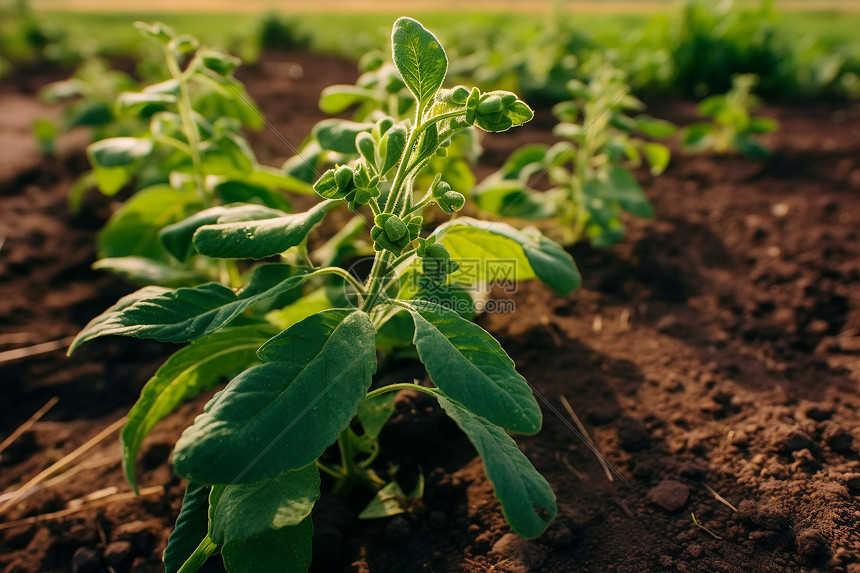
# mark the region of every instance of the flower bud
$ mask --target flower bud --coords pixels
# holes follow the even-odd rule
[[[463,194],[455,191],[447,191],[442,196],[437,199],[437,203],[442,210],[447,214],[451,214],[462,209],[465,204],[465,198]]]

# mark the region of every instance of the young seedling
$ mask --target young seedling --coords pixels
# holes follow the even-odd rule
[[[329,209],[342,204],[354,209],[367,205],[374,217],[370,233],[376,254],[369,275],[362,281],[340,268],[270,264],[257,267],[242,288],[234,289],[215,283],[176,289],[146,287],[126,297],[88,324],[73,343],[71,350],[92,339],[112,334],[190,344],[173,355],[147,384],[123,431],[125,473],[134,487],[134,461],[145,436],[159,419],[224,376],[233,376],[180,438],[173,453],[174,469],[189,481],[181,512],[164,555],[167,572],[197,570],[210,555],[220,552],[228,571],[306,571],[311,561],[312,509],[320,494],[320,471],[329,476],[336,491],[346,493],[359,484],[378,490],[385,484],[371,465],[379,452],[378,435],[391,413],[394,392],[407,388],[432,395],[475,445],[511,528],[524,537],[538,536],[557,514],[553,491],[506,432],[533,434],[541,427],[541,412],[527,383],[493,336],[447,307],[463,297],[458,283],[488,279],[482,271],[467,277],[457,263],[470,258],[487,263],[502,258],[514,263],[513,280],[538,278],[565,295],[579,285],[579,274],[569,254],[539,233],[459,217],[425,233],[419,212],[433,203],[448,214],[462,208],[465,198],[437,176],[429,188],[415,188],[415,175],[456,133],[471,126],[497,133],[531,120],[533,113],[514,93],[442,87],[449,61],[437,38],[414,19],[399,18],[392,32],[393,62],[415,101],[414,117],[401,122],[384,117],[353,136],[361,159],[326,171],[313,186],[325,200],[305,213],[286,215],[253,206],[226,207],[219,220],[188,218],[173,243],[214,259],[263,259],[299,245]],[[351,290],[342,307],[316,312],[279,332],[254,309],[310,281],[329,274],[341,277]],[[408,335],[435,386],[426,387],[411,383],[374,386],[377,341],[402,327],[406,318]],[[340,463],[319,459],[337,441]],[[380,504],[401,493],[393,485],[377,498]]]
[[[116,120],[109,128],[124,131],[123,136],[103,138],[88,146],[87,154],[94,169],[77,184],[72,196],[76,200],[94,183],[104,195],[114,195],[135,182],[139,190],[113,215],[99,235],[99,256],[96,267],[117,272],[139,283],[172,286],[199,284],[215,278],[225,284],[237,286],[242,282],[235,264],[199,257],[180,240],[185,228],[179,223],[193,215],[198,220],[217,221],[226,205],[237,203],[259,203],[259,209],[291,210],[281,190],[312,194],[311,186],[273,168],[260,165],[240,130],[242,126],[259,127],[263,121],[233,73],[240,62],[236,58],[201,46],[192,36],[178,35],[162,24],[138,24],[137,28],[160,44],[170,78],[139,90],[120,92],[111,111]],[[79,80],[58,86],[84,93],[88,84]]]
[[[597,60],[589,81],[570,80],[568,89],[573,99],[556,105],[552,110],[559,121],[552,133],[564,140],[550,147],[543,145],[528,145],[516,151],[498,171],[476,187],[473,197],[480,208],[493,215],[528,220],[550,220],[541,224],[550,235],[568,245],[586,237],[594,246],[607,246],[619,241],[625,235],[621,214],[626,212],[645,218],[653,217],[653,208],[628,168],[640,166],[644,157],[653,175],[659,175],[668,165],[670,153],[666,146],[640,137],[659,139],[673,134],[676,128],[670,123],[641,114],[631,117],[631,112],[641,111],[645,105],[630,94],[621,72]],[[543,175],[547,176],[552,188],[543,193],[534,191],[531,186]]]
[[[733,78],[732,89],[725,94],[711,96],[702,101],[698,107],[699,114],[711,120],[688,125],[681,132],[681,145],[690,152],[699,153],[709,150],[718,154],[737,152],[746,157],[753,159],[765,159],[770,156],[770,152],[759,140],[760,135],[774,131],[779,128],[776,119],[765,117],[752,117],[758,106],[758,100],[751,92],[759,79],[753,74],[740,74]]]

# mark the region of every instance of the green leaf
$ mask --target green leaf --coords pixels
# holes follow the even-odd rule
[[[123,466],[126,477],[133,489],[137,490],[134,470],[135,460],[143,441],[154,425],[181,404],[191,399],[200,393],[211,388],[220,381],[226,379],[247,368],[259,363],[256,351],[272,334],[272,326],[253,325],[226,329],[197,340],[173,354],[157,371],[144,387],[138,400],[129,412],[127,422],[122,431],[123,457]]]
[[[358,153],[355,141],[358,134],[362,132],[370,132],[375,124],[373,123],[360,123],[348,120],[340,119],[328,119],[320,122],[315,125],[312,132],[312,136],[316,138],[322,148],[328,150],[348,154],[354,154]]]
[[[312,185],[279,169],[264,165],[258,165],[253,172],[246,176],[243,180],[250,185],[257,185],[265,187],[271,191],[283,190],[301,194],[312,195],[313,191]],[[282,208],[277,205],[269,205],[275,208]]]
[[[87,149],[87,154],[92,165],[96,181],[99,188],[105,195],[112,195],[118,192],[136,173],[143,159],[151,153],[154,147],[151,139],[128,137],[118,137],[116,138],[104,139],[92,144]]]
[[[123,277],[130,281],[143,285],[152,285],[170,287],[191,286],[202,283],[206,280],[202,275],[190,269],[174,267],[162,262],[143,257],[130,256],[100,259],[92,265],[92,269],[108,271]]]
[[[689,125],[682,131],[681,138],[681,145],[693,151],[699,151],[705,149],[713,138],[715,131],[714,127],[707,123],[695,123]]]
[[[435,36],[414,19],[401,17],[394,24],[392,34],[392,52],[394,63],[401,75],[405,84],[422,106],[431,102],[444,81],[448,65],[447,57],[443,48]]]
[[[222,182],[215,186],[215,191],[221,199],[223,204],[238,203],[257,203],[286,212],[292,211],[292,206],[288,199],[279,191],[251,182],[247,179],[243,180],[230,180]]]
[[[221,216],[228,210],[224,207],[216,206],[198,212],[176,223],[164,227],[159,231],[158,236],[165,249],[179,261],[186,261],[196,253],[192,244],[192,238],[197,229],[202,226],[216,223]]]
[[[313,523],[309,516],[298,525],[269,531],[245,540],[227,543],[221,550],[226,569],[231,573],[255,573],[266,572],[289,573],[307,573],[312,558],[311,545],[313,534]]]
[[[207,534],[208,528],[209,486],[202,485],[189,482],[182,502],[182,506],[174,529],[170,534],[163,558],[166,573],[177,573]]]
[[[249,483],[302,467],[316,460],[350,422],[364,398],[376,368],[373,325],[365,312],[350,310],[330,310],[312,316],[294,325],[264,345],[257,353],[266,363],[250,368],[231,381],[208,405],[192,426],[183,433],[173,454],[174,467],[179,474],[202,483]]]
[[[191,191],[179,191],[167,185],[156,185],[138,192],[127,201],[109,220],[98,236],[98,251],[101,258],[136,256],[165,261],[169,258],[158,238],[159,231],[164,227],[179,221],[199,209],[202,205],[199,195]]]
[[[177,98],[174,94],[164,93],[132,92],[124,92],[117,97],[116,104],[117,108],[120,113],[125,113],[138,112],[145,108],[152,109],[164,109],[169,105],[176,104]]]
[[[642,145],[642,151],[650,167],[651,174],[656,176],[662,173],[668,165],[671,157],[671,153],[667,146],[657,143],[647,142]]]
[[[653,139],[662,139],[675,134],[677,130],[676,126],[670,122],[645,115],[638,115],[635,119],[635,128],[640,132],[646,136]]]
[[[494,487],[496,496],[500,501],[504,515],[514,532],[525,538],[537,537],[550,525],[557,513],[554,493],[544,478],[537,472],[528,459],[519,449],[513,439],[500,428],[483,419],[456,402],[436,393],[441,406],[467,436],[476,449],[483,461],[487,475]]]
[[[594,179],[588,180],[583,184],[586,195],[609,201],[617,202],[624,210],[637,216],[645,218],[653,218],[654,214],[650,203],[639,185],[630,173],[625,168],[614,166],[609,169],[609,180],[605,181]]]
[[[209,283],[195,287],[172,290],[159,287],[145,287],[119,300],[116,304],[88,323],[71,344],[69,354],[86,341],[109,335],[120,335],[157,340],[164,342],[180,342],[192,340],[210,334],[227,324],[256,303],[294,288],[308,280],[306,273],[296,274],[290,266],[274,264],[256,267],[248,285],[236,293],[232,290],[217,283]]]
[[[357,414],[358,419],[364,431],[364,436],[374,439],[378,437],[387,421],[395,411],[394,401],[395,397],[395,393],[389,392],[374,397],[366,400],[360,405]]]
[[[355,104],[366,103],[375,103],[376,99],[371,91],[357,86],[349,85],[332,85],[323,89],[320,96],[319,105],[320,110],[325,113],[331,115],[339,114]]]
[[[479,326],[438,305],[421,301],[413,301],[409,309],[415,324],[414,342],[421,360],[435,385],[446,394],[473,412],[508,430],[532,435],[540,429],[542,418],[540,409],[526,381],[515,369],[514,363],[493,337]]]
[[[252,483],[221,486],[215,486],[211,498],[212,509],[209,534],[214,543],[220,546],[258,536],[266,532],[299,525],[310,515],[314,505],[320,496],[320,477],[315,462],[304,467]]]
[[[254,171],[256,159],[246,143],[235,136],[229,135],[217,136],[202,143],[199,149],[202,166],[202,170],[208,175],[216,175],[228,177],[246,177]]]
[[[778,121],[775,119],[767,117],[756,117],[751,119],[748,128],[748,132],[756,134],[762,134],[772,132],[778,129],[779,125]]]
[[[532,192],[519,181],[499,178],[494,174],[482,181],[478,187],[473,190],[471,197],[480,209],[494,215],[513,218],[532,220],[550,219],[555,214],[556,210],[554,202],[544,194]]]
[[[332,308],[333,306],[327,295],[327,291],[326,287],[322,287],[302,297],[285,307],[267,313],[265,317],[267,321],[272,323],[282,330],[286,329],[298,322],[309,316]]]
[[[313,227],[321,221],[333,202],[324,200],[306,212],[286,216],[255,221],[227,223],[203,226],[197,230],[193,237],[193,244],[199,253],[214,258],[236,258],[259,259],[279,254],[301,243]]]
[[[407,300],[419,300],[435,304],[456,312],[467,321],[475,317],[475,307],[471,294],[459,284],[438,284],[426,276],[420,269],[420,264],[416,259],[415,267],[407,270],[400,279],[402,285],[396,298]],[[413,331],[410,327],[410,340]]]
[[[452,281],[464,284],[472,284],[481,280],[526,280],[537,277],[558,293],[564,295],[579,287],[581,278],[573,259],[556,243],[548,239],[538,232],[521,231],[502,223],[489,223],[465,217],[460,217],[437,227],[433,234],[449,250],[452,259],[460,262],[462,268],[452,275]]]
[[[379,519],[404,513],[406,511],[402,503],[407,497],[400,486],[395,480],[380,489],[365,508],[359,515],[359,519]]]

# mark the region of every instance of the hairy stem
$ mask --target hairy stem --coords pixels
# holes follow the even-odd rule
[[[163,46],[165,57],[171,75],[179,84],[180,99],[177,103],[182,125],[182,129],[188,141],[188,150],[192,160],[197,185],[205,203],[211,206],[214,202],[214,198],[205,186],[205,171],[200,157],[199,150],[201,143],[197,126],[193,118],[193,110],[187,78],[181,69],[176,59],[167,46]]]

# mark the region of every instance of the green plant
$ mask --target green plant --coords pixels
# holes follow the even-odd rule
[[[752,116],[758,106],[758,100],[751,92],[757,81],[757,76],[750,74],[740,74],[733,79],[732,89],[727,94],[710,96],[701,102],[698,107],[698,113],[711,121],[694,123],[684,128],[681,134],[681,144],[687,150],[693,152],[702,152],[708,150],[721,154],[732,152],[738,152],[747,157],[754,159],[766,159],[771,153],[758,139],[759,135],[778,130],[778,122],[772,118]]]
[[[160,44],[170,77],[136,91],[122,91],[111,106],[90,93],[102,84],[76,78],[53,89],[92,96],[82,101],[83,108],[73,117],[106,115],[102,133],[118,133],[122,136],[100,139],[88,147],[87,153],[93,169],[75,185],[70,200],[74,207],[92,185],[109,197],[134,185],[138,190],[115,212],[99,235],[99,260],[95,267],[115,271],[139,283],[167,286],[182,286],[216,279],[227,285],[240,283],[239,270],[233,262],[214,261],[176,244],[177,224],[191,216],[216,222],[228,204],[256,202],[258,210],[290,211],[290,204],[281,190],[312,194],[311,186],[271,167],[260,165],[240,130],[243,125],[258,127],[263,121],[233,73],[240,61],[231,56],[200,46],[195,38],[177,34],[162,24],[137,24],[140,30]]]
[[[115,112],[114,105],[117,98],[121,93],[138,89],[137,83],[126,73],[111,69],[101,58],[89,58],[78,67],[71,78],[49,84],[40,90],[39,95],[42,100],[52,104],[61,102],[66,104],[59,120],[52,122],[55,134],[63,133],[78,127],[87,127],[93,130],[93,141],[114,136],[133,135],[142,129],[142,119],[135,117],[122,122]],[[41,141],[46,133],[48,120],[40,120],[39,133],[35,133]]]
[[[792,64],[792,54],[788,44],[777,32],[774,22],[773,0],[762,0],[759,6],[741,6],[733,1],[687,0],[669,33],[669,44],[675,85],[687,95],[696,97],[725,92],[731,87],[733,75],[752,72],[766,79],[765,89],[772,94],[792,88],[790,68]]]
[[[437,176],[428,188],[415,188],[415,175],[456,133],[473,125],[497,133],[531,120],[532,111],[512,93],[441,87],[447,68],[447,56],[435,37],[414,19],[399,18],[392,31],[393,60],[416,104],[413,118],[399,122],[387,117],[351,136],[361,157],[352,163],[331,168],[316,181],[313,189],[326,200],[306,212],[291,215],[249,205],[220,208],[218,217],[194,215],[170,232],[172,247],[219,259],[263,259],[299,247],[326,212],[342,204],[354,210],[365,206],[373,213],[372,237],[375,254],[369,275],[362,281],[339,267],[318,267],[297,257],[297,264],[266,264],[256,267],[237,290],[215,283],[176,289],[148,286],[125,298],[89,323],[73,342],[70,352],[88,340],[112,334],[190,344],[175,353],[147,384],[123,431],[125,472],[134,486],[134,462],[142,441],[154,424],[177,406],[224,377],[234,377],[179,439],[173,454],[174,468],[189,481],[183,506],[164,556],[167,571],[194,572],[213,553],[220,552],[229,571],[305,571],[310,564],[311,510],[320,493],[320,471],[330,477],[335,491],[345,494],[359,484],[382,492],[366,510],[374,515],[387,514],[386,503],[400,486],[386,486],[373,464],[379,453],[378,434],[391,414],[394,392],[407,388],[431,394],[476,446],[512,529],[528,538],[541,534],[557,512],[553,491],[505,431],[533,434],[541,427],[541,413],[528,385],[495,338],[460,314],[472,314],[461,303],[471,300],[461,285],[489,279],[484,269],[471,276],[457,263],[505,259],[513,264],[513,281],[538,277],[559,293],[568,293],[580,284],[577,268],[561,247],[536,232],[460,218],[439,225],[428,235],[422,232],[421,209],[435,202],[446,214],[460,209],[465,199]],[[327,275],[341,277],[347,288],[341,307],[313,313],[279,332],[257,307]],[[399,336],[413,344],[435,387],[407,383],[373,387],[378,341]],[[340,463],[319,459],[337,441]]]
[[[494,216],[536,221],[553,237],[568,245],[586,237],[595,246],[611,245],[624,237],[624,227],[620,216],[624,212],[647,218],[653,217],[653,209],[629,169],[646,161],[653,175],[659,175],[668,165],[670,153],[666,146],[643,138],[657,139],[667,137],[676,131],[671,123],[642,114],[630,115],[643,109],[644,105],[630,94],[623,73],[598,59],[590,61],[590,79],[586,82],[572,79],[567,85],[573,99],[556,105],[552,111],[559,120],[552,133],[563,140],[554,145],[530,144],[518,149],[498,171],[483,181],[471,194],[480,208]],[[535,191],[532,186],[540,183],[545,175],[552,187],[544,192]]]
[[[295,50],[306,50],[311,47],[312,39],[311,35],[301,29],[298,23],[275,12],[267,12],[261,19],[259,26],[259,44],[261,49],[280,50],[288,51]]]

